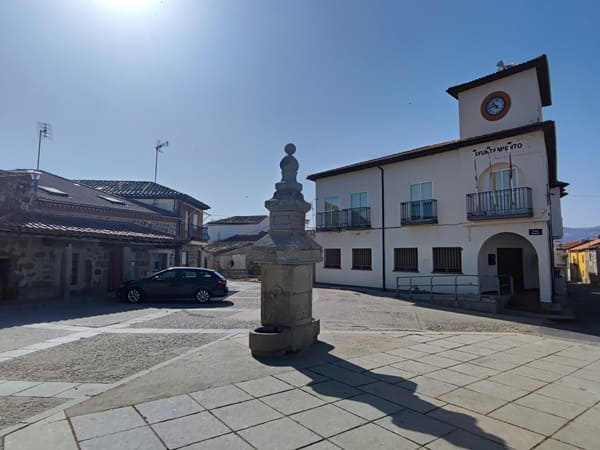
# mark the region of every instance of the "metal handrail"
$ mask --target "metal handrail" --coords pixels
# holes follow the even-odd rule
[[[371,225],[371,207],[359,207],[357,208],[353,208],[338,210],[322,212],[317,213],[316,218],[316,230],[336,230],[358,228],[369,228]]]
[[[504,285],[500,279],[508,279],[509,294],[514,295],[514,285],[512,276],[504,275],[481,275],[459,274],[441,274],[439,275],[426,275],[400,276],[396,277],[396,287],[397,295],[400,296],[400,292],[402,287],[408,287],[408,298],[412,300],[414,294],[428,294],[430,300],[433,300],[434,295],[452,295],[456,301],[461,296],[474,295],[473,292],[469,293],[464,289],[459,290],[460,287],[467,288],[476,288],[477,296],[481,297],[482,293],[481,284],[482,279],[491,280],[489,286],[493,286],[493,289],[486,289],[486,292],[490,291],[498,296],[502,295],[502,289]],[[446,283],[433,282],[435,280],[442,280],[444,279],[451,279]],[[464,282],[460,283],[461,277],[471,281]],[[449,290],[452,292],[441,292],[445,290]],[[422,290],[427,287],[429,290]],[[434,287],[439,291],[435,292]],[[424,283],[419,282],[422,279]]]

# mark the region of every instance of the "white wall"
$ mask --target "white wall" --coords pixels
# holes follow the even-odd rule
[[[541,301],[551,301],[552,287],[550,253],[547,224],[550,218],[547,192],[548,178],[547,159],[543,132],[537,131],[514,138],[498,140],[435,155],[405,161],[385,166],[386,288],[395,289],[395,278],[404,274],[393,272],[393,249],[397,247],[417,247],[419,256],[419,274],[430,274],[432,270],[432,247],[462,247],[462,267],[465,274],[479,274],[478,260],[481,247],[487,239],[499,233],[512,232],[531,242],[537,253]],[[315,238],[323,248],[342,248],[342,269],[323,269],[323,263],[317,264],[316,277],[317,282],[382,287],[381,211],[380,172],[377,167],[318,180],[316,184],[317,213],[324,211],[324,197],[339,196],[341,209],[350,208],[350,193],[368,191],[372,229],[364,231],[318,232]],[[467,220],[466,205],[466,194],[475,192],[475,173],[473,159],[477,158],[477,171],[480,191],[488,190],[489,158],[487,154],[475,156],[473,150],[478,151],[506,146],[507,142],[520,143],[522,147],[511,150],[513,165],[516,169],[519,186],[532,188],[533,217],[472,221]],[[410,201],[410,184],[433,181],[433,197],[438,201],[438,224],[400,226],[402,202]],[[360,247],[372,247],[373,271],[351,270],[351,249]],[[508,167],[508,151],[491,152],[492,170]],[[529,228],[542,228],[542,236],[529,236]],[[533,286],[533,282],[528,278],[527,285]],[[533,259],[528,258],[529,264],[535,263]]]
[[[208,231],[210,238],[208,243],[226,239],[235,235],[254,235],[264,231],[269,231],[269,218],[267,217],[257,224],[233,225],[235,224],[207,224]]]
[[[459,105],[460,137],[464,138],[486,134],[501,130],[522,126],[541,121],[542,117],[542,109],[536,70],[533,68],[514,75],[462,92],[458,95]],[[504,91],[511,97],[511,107],[507,114],[501,119],[494,121],[488,121],[481,114],[480,110],[481,104],[487,95],[496,91]]]
[[[141,203],[151,205],[161,209],[173,212],[177,211],[176,210],[176,201],[173,199],[134,199]]]

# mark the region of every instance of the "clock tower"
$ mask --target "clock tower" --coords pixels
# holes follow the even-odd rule
[[[551,99],[548,64],[546,54],[517,65],[505,66],[499,63],[499,70],[494,73],[463,84],[451,87],[446,91],[459,101],[460,138],[463,139],[527,125],[542,121],[542,107],[551,105]]]

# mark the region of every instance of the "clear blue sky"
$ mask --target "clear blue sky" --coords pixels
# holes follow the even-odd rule
[[[147,7],[116,8],[117,0],[2,0],[0,7],[0,122],[1,168],[35,168],[37,146],[36,121],[48,121],[54,126],[53,140],[43,142],[41,168],[71,178],[128,179],[153,179],[155,138],[168,139],[171,144],[159,158],[159,182],[185,192],[211,205],[215,217],[266,212],[262,203],[272,195],[285,143],[295,142],[306,200],[314,199],[314,184],[303,179],[310,173],[458,137],[457,101],[444,92],[447,87],[493,72],[497,61],[521,62],[546,52],[549,58],[553,106],[544,109],[544,118],[557,121],[560,179],[572,183],[562,205],[565,226],[600,226],[600,125],[599,121],[600,5],[597,1],[552,2],[548,1],[466,1],[214,0],[147,0]]]

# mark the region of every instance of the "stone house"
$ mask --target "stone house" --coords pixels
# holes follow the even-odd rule
[[[233,236],[240,235],[255,235],[262,232],[267,232],[269,229],[269,217],[266,215],[254,215],[250,216],[234,216],[212,221],[207,224],[210,243],[225,240]]]
[[[104,293],[117,287],[124,280],[148,275],[155,269],[154,263],[166,254],[174,254],[174,250],[185,244],[178,236],[180,221],[178,215],[146,204],[104,192],[44,171],[11,170],[0,172],[0,299],[42,299],[62,297],[83,293]],[[164,266],[173,264],[174,260],[164,260]]]
[[[153,267],[157,270],[163,268],[165,260],[174,261],[168,265],[174,265],[198,267],[201,263],[199,256],[202,245],[209,240],[209,234],[207,229],[204,225],[204,211],[209,210],[210,206],[191,196],[171,188],[151,181],[77,180],[77,182],[105,192],[112,195],[116,195],[140,203],[169,214],[173,214],[179,218],[179,224],[176,231],[176,236],[182,243],[181,247],[176,249],[172,252],[165,252],[161,254],[160,259],[155,259]]]
[[[257,251],[253,244],[268,233],[264,231],[257,234],[251,235],[239,235],[231,236],[226,239],[204,245],[201,251],[202,263],[203,267],[211,268],[230,278],[237,278],[258,277],[260,274],[260,266],[256,263]]]

